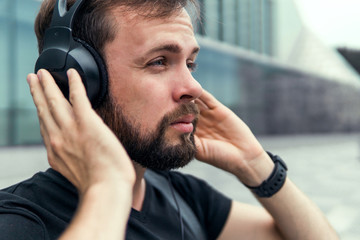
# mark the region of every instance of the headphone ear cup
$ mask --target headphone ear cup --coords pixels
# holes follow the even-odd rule
[[[78,38],[74,38],[75,41],[81,44],[84,49],[81,51],[88,51],[91,55],[93,59],[97,66],[89,65],[88,60],[84,55],[82,55],[76,58],[77,61],[82,68],[84,76],[87,82],[85,83],[88,95],[93,107],[94,108],[98,107],[105,97],[108,91],[108,76],[106,64],[101,56],[94,48],[84,41]],[[97,76],[94,80],[94,74],[95,70],[97,72]],[[84,63],[82,62],[87,61]]]
[[[52,20],[50,26],[45,32],[43,50],[36,62],[35,67],[35,72],[42,68],[48,70],[52,75],[65,97],[69,99],[69,90],[67,72],[68,68],[73,68],[77,70],[81,77],[86,89],[87,95],[94,109],[98,107],[106,95],[108,90],[108,76],[106,66],[100,54],[88,44],[84,41],[73,37],[72,32],[73,19],[80,7],[85,1],[83,0],[75,0],[74,4],[68,11],[66,8],[66,0],[57,0],[54,9]]]
[[[64,96],[69,100],[69,90],[67,74],[68,69],[73,68],[77,70],[81,77],[86,89],[87,95],[94,109],[98,107],[106,96],[108,89],[108,78],[106,66],[102,58],[90,45],[79,39],[75,39],[72,44],[72,48],[68,51],[63,49],[57,45],[46,48],[41,54],[37,60],[35,67],[35,72],[42,68],[46,69],[51,73]]]

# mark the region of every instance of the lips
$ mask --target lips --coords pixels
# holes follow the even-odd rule
[[[190,114],[183,116],[179,118],[170,124],[186,123],[192,123],[194,121],[195,117],[193,114]]]
[[[196,117],[192,114],[188,114],[188,115],[183,116],[177,119],[169,125],[175,129],[181,132],[188,133],[189,133],[193,132],[194,126],[193,127],[193,122],[195,118]]]

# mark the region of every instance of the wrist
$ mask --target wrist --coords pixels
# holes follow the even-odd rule
[[[114,184],[102,181],[88,187],[80,196],[80,202],[76,213],[69,226],[60,239],[124,239],[126,228],[126,224],[122,224],[127,222],[131,208],[132,196],[132,185],[127,183]]]
[[[121,182],[120,181],[116,182],[102,181],[103,182],[98,182],[90,186],[82,193],[80,193],[80,198],[101,199],[99,198],[110,201],[110,199],[114,199],[115,203],[116,202],[120,199],[126,201],[130,200],[131,202],[133,187],[133,185],[128,182],[125,181]]]
[[[286,175],[287,169],[287,167],[284,161],[278,156],[274,155],[269,152],[266,153],[270,156],[270,157],[274,163],[274,168],[272,171],[270,176],[259,185],[254,187],[245,185],[247,187],[258,197],[262,197],[261,198],[265,197],[267,198],[272,196],[278,192],[282,187],[285,183],[287,174]]]
[[[98,168],[96,173],[95,171],[90,175],[89,173],[87,178],[83,177],[84,180],[81,181],[82,184],[77,184],[79,185],[75,187],[77,187],[80,195],[84,195],[91,190],[92,191],[106,191],[107,189],[114,190],[129,191],[129,189],[132,191],[136,178],[135,172],[133,168],[130,168],[129,171],[123,170],[120,171],[116,168],[108,169],[104,169]]]
[[[106,217],[106,216],[111,217],[118,219],[127,219],[131,207],[133,195],[133,186],[127,182],[121,183],[115,183],[102,182],[93,185],[89,187],[87,191],[80,197],[80,204],[83,204],[93,206],[94,210],[96,207],[96,213],[99,219]]]
[[[267,152],[263,151],[259,156],[254,159],[250,160],[246,165],[246,167],[241,168],[241,170],[239,166],[236,176],[244,185],[249,186],[257,186],[259,185],[265,180],[269,177],[274,168],[274,163],[271,159]]]

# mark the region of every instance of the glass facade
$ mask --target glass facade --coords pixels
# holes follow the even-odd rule
[[[296,6],[293,1],[283,0],[277,0],[275,4],[272,5],[274,15],[273,18],[274,26],[273,33],[273,45],[274,57],[275,57],[284,61],[289,61],[292,53],[297,46],[299,37],[304,27]]]
[[[39,5],[39,1],[31,0],[3,0],[0,4],[0,67],[1,78],[0,83],[0,146],[7,145],[29,144],[41,142],[38,123],[34,106],[26,82],[26,77],[28,73],[33,72],[34,63],[37,56],[36,38],[33,29],[33,22]]]
[[[218,0],[214,1],[206,0],[201,0],[202,16],[202,23],[203,25],[200,31],[198,31],[199,35],[205,36],[207,37],[251,50],[261,54],[272,56],[273,54],[273,43],[274,13],[273,0]]]
[[[232,108],[238,103],[240,102],[240,98],[241,94],[239,67],[240,67],[240,58],[234,54],[230,54],[221,50],[217,50],[212,44],[206,44],[204,40],[198,39],[201,46],[201,50],[197,60],[199,67],[194,74],[195,79],[197,79],[204,89],[206,89],[216,96],[222,103]]]
[[[0,146],[41,143],[41,139],[36,112],[25,80],[28,73],[33,71],[34,64],[38,55],[35,35],[33,31],[33,22],[39,7],[41,0],[1,0],[0,5],[0,56],[0,71],[1,75],[0,86]],[[201,6],[202,22],[198,29],[198,35],[205,39],[210,39],[220,42],[224,42],[234,46],[238,46],[259,53],[267,55],[273,55],[274,9],[274,0],[199,0]],[[195,76],[204,87],[215,94],[222,102],[229,106],[234,107],[242,100],[242,96],[240,83],[243,76],[240,72],[242,68],[238,55],[233,55],[203,44],[201,40],[202,50],[198,58],[199,68]]]
[[[297,49],[296,42],[302,30],[302,24],[293,1],[285,0],[199,0],[201,8],[202,22],[197,28],[198,39],[202,49],[198,58],[199,69],[194,74],[195,78],[201,83],[204,88],[211,92],[223,103],[239,113],[246,113],[243,118],[248,118],[251,125],[256,125],[260,132],[266,132],[266,124],[260,121],[264,118],[263,114],[266,109],[262,97],[266,91],[262,90],[270,78],[268,74],[274,71],[273,63],[262,63],[263,59],[260,55],[267,55],[288,62],[293,49]],[[6,146],[30,144],[39,144],[41,139],[37,115],[25,80],[28,73],[33,72],[34,65],[38,55],[36,39],[33,29],[33,23],[40,4],[42,0],[0,0],[0,7],[0,146]],[[280,75],[287,71],[284,67],[276,68],[276,72]],[[289,78],[284,78],[284,84]]]

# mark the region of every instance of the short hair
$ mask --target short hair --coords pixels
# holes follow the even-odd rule
[[[104,50],[105,44],[114,40],[119,26],[116,25],[111,12],[114,7],[122,6],[127,11],[131,11],[136,13],[140,16],[148,18],[164,18],[181,11],[185,7],[192,6],[198,14],[198,5],[197,0],[85,0],[85,3],[82,5],[74,19],[73,32],[73,36],[86,42],[92,47],[105,59]],[[40,54],[42,52],[44,43],[44,35],[46,30],[50,25],[56,0],[44,0],[41,5],[40,9],[35,21],[34,27],[38,43],[38,48]],[[67,0],[67,7],[68,9],[74,4],[76,0]]]

